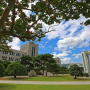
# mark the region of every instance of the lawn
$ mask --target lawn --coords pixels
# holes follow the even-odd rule
[[[29,85],[26,84],[22,84],[24,85],[20,84],[6,84],[2,83],[4,84],[0,83],[0,90],[89,90],[90,86],[90,85],[33,85],[27,84]],[[18,77],[15,79],[13,78],[15,77],[11,78],[0,78],[0,80],[18,80],[21,81],[21,80],[24,81],[90,81],[90,78],[81,77],[77,77],[77,79],[74,79],[72,76],[68,75],[57,75],[53,77],[42,76],[34,77]]]
[[[0,90],[89,90],[90,89],[90,85],[30,85],[28,84],[29,85],[24,84],[26,85],[22,84],[24,85],[18,84],[20,85],[16,84],[0,84]]]
[[[90,81],[90,78],[82,77],[77,77],[77,79],[74,79],[74,77],[68,74],[69,75],[62,75],[50,76],[52,77],[48,76],[44,76],[32,77],[16,77],[16,79],[13,78],[15,77],[11,78],[10,77],[8,78],[0,78],[0,80],[12,80],[25,81]]]

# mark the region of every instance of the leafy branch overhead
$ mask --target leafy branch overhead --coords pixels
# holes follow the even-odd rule
[[[35,41],[36,37],[40,38],[37,40],[40,41],[41,41],[41,38],[46,36],[44,34],[52,31],[49,31],[50,27],[47,32],[43,32],[43,23],[39,23],[38,21],[41,21],[49,25],[54,24],[54,22],[60,24],[61,20],[65,19],[65,21],[68,21],[70,19],[78,19],[80,17],[80,13],[81,14],[87,18],[89,18],[90,16],[90,1],[88,0],[81,0],[81,2],[79,2],[76,0],[37,0],[39,1],[35,0],[1,0],[0,3],[0,43],[3,44],[3,43],[6,44],[5,48],[0,47],[2,50],[9,49],[7,46],[6,41],[7,40],[12,41],[10,36],[17,37],[22,41],[25,42],[26,40],[30,41],[29,40]],[[90,20],[89,19],[83,24],[88,25],[90,24]],[[31,14],[27,16],[25,10],[29,12],[34,13],[33,15]],[[35,31],[35,33],[29,31],[32,27]],[[31,10],[29,6],[29,5],[31,5]],[[36,4],[33,3],[36,2]],[[51,30],[54,31],[56,30]],[[18,15],[18,19],[17,17]],[[82,24],[81,22],[80,24]]]

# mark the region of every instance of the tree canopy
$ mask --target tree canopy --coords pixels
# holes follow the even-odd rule
[[[78,75],[79,76],[83,76],[83,75],[82,71],[78,65],[75,64],[71,66],[69,70],[69,73],[72,77],[73,75],[75,80],[76,79]]]
[[[49,31],[50,27],[47,32],[43,32],[43,23],[39,23],[39,21],[41,21],[49,25],[54,24],[54,22],[60,24],[61,20],[65,19],[65,21],[68,21],[70,19],[78,19],[80,17],[80,13],[81,14],[86,17],[84,18],[89,18],[90,16],[90,1],[88,0],[81,0],[81,2],[79,2],[76,0],[37,0],[39,1],[35,0],[1,0],[0,3],[0,43],[6,45],[0,45],[0,48],[4,51],[12,52],[10,48],[11,47],[7,45],[6,40],[9,40],[7,41],[12,42],[12,37],[9,36],[18,37],[21,41],[25,42],[26,40],[30,41],[29,40],[35,41],[36,37],[38,37],[38,41],[41,41],[41,38],[46,36],[44,34],[52,31]],[[90,19],[83,23],[87,26],[88,25],[90,25]],[[27,15],[27,13],[25,13],[25,10],[29,12],[30,13],[31,11],[31,14]],[[36,31],[34,32],[30,32],[31,28],[32,28]],[[29,5],[31,5],[31,8],[29,8]],[[36,2],[35,4],[33,3]],[[54,31],[56,30],[51,30]],[[80,24],[82,24],[81,22]]]
[[[9,64],[6,70],[5,71],[6,75],[7,74],[15,76],[14,77],[15,79],[17,75],[24,75],[25,74],[26,76],[27,72],[24,66],[18,62],[14,62],[10,64]]]

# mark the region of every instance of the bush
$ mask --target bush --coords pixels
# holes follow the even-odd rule
[[[42,75],[42,73],[40,71],[36,70],[35,71],[37,75]]]
[[[87,73],[83,73],[83,76],[89,77],[89,74]]]
[[[69,74],[69,71],[59,71],[58,74]],[[53,72],[51,72],[55,74],[57,73]]]
[[[5,71],[6,74],[13,75],[15,79],[17,77],[15,76],[27,74],[27,72],[24,66],[21,64],[17,62],[12,62],[14,63],[9,64],[6,70]]]
[[[0,77],[4,77],[5,75],[5,67],[0,61]]]

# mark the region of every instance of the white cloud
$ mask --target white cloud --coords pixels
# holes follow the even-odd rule
[[[40,47],[45,48],[40,42],[39,47],[42,48]]]
[[[90,45],[89,44],[88,42],[84,42],[80,44],[78,48],[86,47]]]
[[[71,50],[67,51],[61,51],[64,53],[71,53]]]
[[[63,64],[69,63],[72,58],[63,58],[65,59],[61,59],[61,64],[62,64],[65,63]]]
[[[54,54],[53,53],[54,57],[52,58],[58,58],[56,57],[63,58],[66,56],[67,56],[69,55],[65,53],[61,53],[56,55],[56,52],[53,52]]]
[[[74,58],[78,58],[82,55],[80,54],[75,54],[71,55],[76,57]]]
[[[64,47],[65,51],[69,46],[70,49],[74,49],[72,48],[75,47],[84,40],[78,37],[69,37],[67,38],[62,39],[64,40],[59,40],[57,43],[57,48],[55,48],[55,49],[59,48],[57,49],[62,50]]]
[[[12,39],[14,40],[13,41],[8,43],[7,45],[10,46],[11,44],[11,49],[14,49],[20,51],[20,44],[19,46],[20,42],[20,39],[16,37]],[[6,42],[8,42],[7,40]],[[11,37],[11,36],[10,35],[10,37]]]

